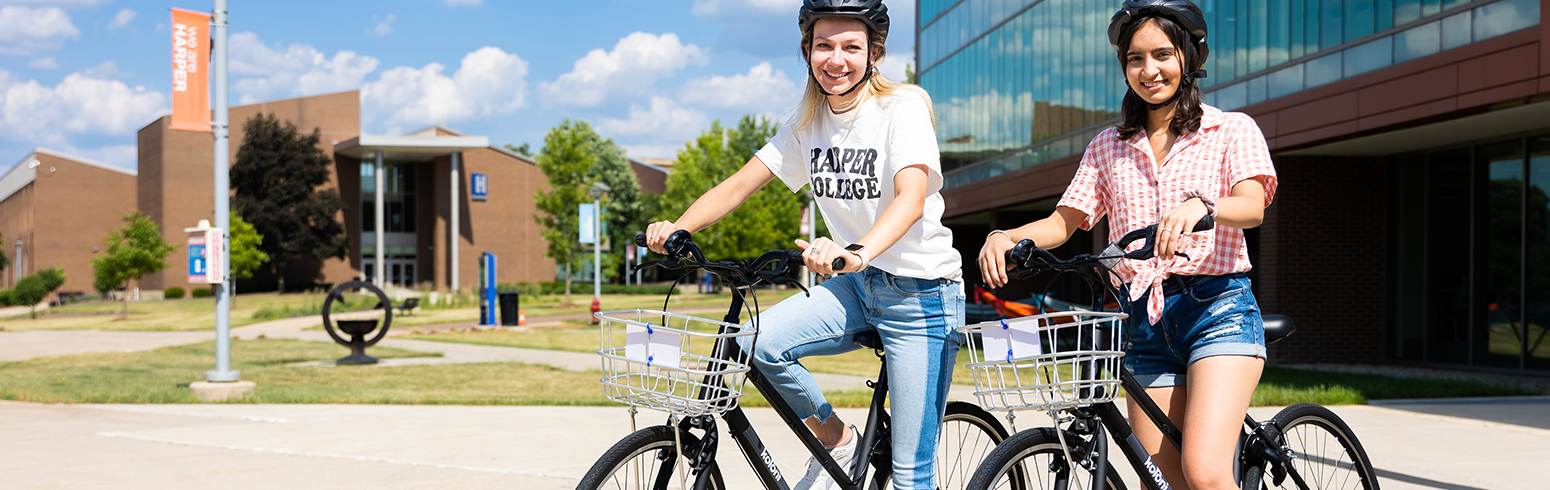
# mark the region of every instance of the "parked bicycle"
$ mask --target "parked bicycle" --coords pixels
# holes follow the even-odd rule
[[[1040,427],[1018,432],[988,455],[970,482],[969,489],[1123,489],[1125,485],[1109,462],[1106,431],[1112,434],[1147,489],[1168,490],[1171,486],[1131,430],[1114,400],[1121,387],[1177,449],[1183,446],[1182,434],[1121,363],[1128,344],[1125,285],[1112,280],[1111,268],[1123,259],[1144,260],[1152,258],[1156,225],[1131,232],[1097,255],[1082,254],[1063,261],[1025,239],[1007,253],[1007,263],[1016,265],[1008,277],[1025,280],[1043,271],[1075,274],[1086,282],[1093,295],[1092,310],[1053,313],[962,327],[971,344],[971,362],[979,405],[992,411],[1038,410],[1048,412],[1056,427]],[[1260,422],[1245,414],[1235,474],[1243,489],[1281,488],[1307,490],[1346,489],[1379,490],[1372,465],[1354,433],[1336,414],[1322,406],[1305,403],[1287,407],[1268,421]],[[1296,330],[1289,317],[1264,314],[1265,342],[1273,343]],[[1121,304],[1119,312],[1102,311],[1106,295]],[[1209,215],[1194,228],[1197,232],[1213,227]],[[1133,242],[1144,239],[1143,247],[1124,252]]]
[[[577,490],[640,488],[665,489],[675,479],[685,488],[720,490],[726,489],[717,458],[721,440],[717,418],[721,420],[766,490],[787,490],[791,488],[738,403],[747,382],[753,384],[807,449],[844,490],[887,489],[892,470],[889,418],[884,406],[888,388],[886,361],[877,332],[862,333],[853,340],[860,346],[874,350],[882,363],[876,380],[868,383],[873,392],[856,459],[848,469],[836,461],[757,370],[752,368],[736,339],[750,335],[757,343],[757,298],[749,293],[759,284],[788,284],[806,291],[792,276],[803,263],[800,250],[772,250],[751,261],[708,262],[687,231],[679,230],[664,245],[672,259],[646,263],[638,267],[660,267],[671,270],[703,270],[722,280],[732,292],[728,311],[722,322],[656,310],[608,311],[595,314],[603,324],[600,354],[603,359],[605,395],[630,407],[632,433],[613,445],[587,472]],[[937,455],[938,489],[963,489],[985,455],[1007,438],[1008,432],[992,414],[970,403],[950,402],[946,408]],[[668,413],[667,423],[636,430],[637,408],[645,408]],[[746,308],[754,320],[745,326],[738,319]],[[645,234],[636,236],[637,245],[644,246]]]

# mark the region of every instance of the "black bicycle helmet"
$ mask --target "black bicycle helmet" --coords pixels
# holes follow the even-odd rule
[[[1207,42],[1207,25],[1201,9],[1189,0],[1126,0],[1119,11],[1114,14],[1107,31],[1110,44],[1117,52],[1120,48],[1119,44],[1123,28],[1133,20],[1150,14],[1165,17],[1177,24],[1188,32],[1195,46],[1197,59],[1189,60],[1191,66],[1186,67],[1187,78],[1205,78],[1203,65],[1209,54],[1209,48]]]
[[[798,19],[800,31],[805,38],[819,19],[828,18],[845,18],[858,20],[864,23],[878,39],[872,41],[879,43],[885,42],[889,29],[889,18],[887,9],[882,0],[803,0]],[[825,95],[837,95],[844,97],[868,82],[874,71],[869,44],[866,71],[860,81],[841,94],[832,94],[819,87],[818,90]],[[810,79],[813,75],[809,66],[808,72]],[[807,59],[808,55],[805,51],[802,58]]]
[[[882,0],[804,0],[800,10],[798,20],[800,31],[804,36],[809,33],[817,20],[824,18],[849,18],[858,20],[864,23],[881,39],[877,41],[885,41],[888,33],[890,24],[887,9]]]

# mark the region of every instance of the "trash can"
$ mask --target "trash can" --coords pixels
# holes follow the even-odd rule
[[[499,324],[502,326],[519,326],[520,292],[499,292],[498,299]]]

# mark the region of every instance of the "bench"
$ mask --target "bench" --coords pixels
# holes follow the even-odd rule
[[[403,303],[395,307],[395,308],[399,313],[412,315],[412,312],[419,307],[419,297],[411,297],[406,299]]]

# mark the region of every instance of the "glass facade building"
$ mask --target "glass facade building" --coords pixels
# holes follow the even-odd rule
[[[1197,0],[1209,24],[1211,52],[1202,84],[1204,103],[1252,115],[1263,129],[1282,184],[1262,226],[1247,233],[1256,291],[1268,311],[1298,317],[1299,336],[1273,346],[1271,355],[1292,362],[1399,362],[1550,372],[1550,53],[1550,28],[1540,25],[1548,0]],[[1126,84],[1105,30],[1122,0],[917,0],[917,82],[932,95],[948,205],[944,219],[968,265],[990,229],[1014,227],[1048,215],[1088,142],[1117,121]],[[1089,237],[1080,233],[1068,253],[1086,252],[1103,230]]]
[[[1126,90],[1119,66],[1105,33],[1109,18],[1119,6],[1117,1],[1049,0],[918,0],[917,59],[919,84],[933,96],[946,185],[949,189],[1079,153],[1094,136],[1117,121],[1120,101]],[[1233,110],[1539,25],[1541,4],[1538,0],[1199,0],[1210,27],[1211,54],[1204,67],[1210,76],[1202,80],[1205,102],[1226,110]]]

